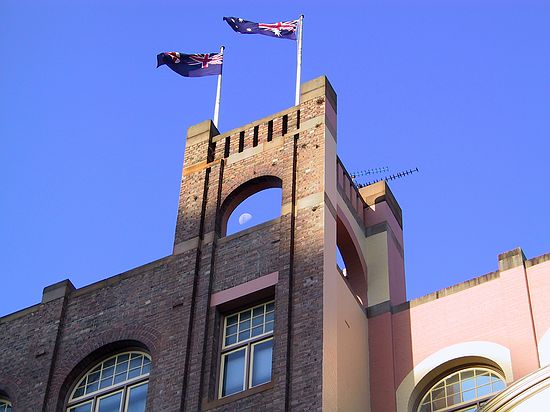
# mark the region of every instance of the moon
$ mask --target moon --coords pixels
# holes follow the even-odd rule
[[[252,215],[248,213],[244,213],[240,215],[238,221],[240,225],[243,225],[252,219]]]

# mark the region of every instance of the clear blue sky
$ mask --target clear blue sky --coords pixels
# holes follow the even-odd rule
[[[550,3],[541,1],[414,1],[224,1],[216,2],[156,1],[53,1],[3,0],[0,4],[0,266],[1,286],[0,315],[40,302],[43,287],[69,277],[77,288],[171,254],[186,128],[212,116],[216,78],[183,79],[165,67],[155,69],[155,56],[160,51],[209,52],[226,45],[220,129],[224,131],[293,105],[296,43],[259,36],[238,36],[221,19],[225,15],[266,22],[295,18],[305,13],[303,76],[305,81],[326,73],[339,95],[338,151],[349,171],[388,165],[391,172],[418,166],[421,172],[390,184],[404,212],[406,266],[408,295],[412,298],[496,269],[497,254],[520,245],[530,258],[550,251],[549,133],[550,129]]]

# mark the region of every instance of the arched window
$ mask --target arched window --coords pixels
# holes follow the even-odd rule
[[[0,412],[10,412],[12,411],[12,407],[11,402],[6,399],[2,398],[0,398]]]
[[[146,353],[135,351],[131,351],[118,354],[110,357],[96,365],[83,376],[78,382],[70,395],[66,410],[68,412],[145,412],[149,373],[151,366],[151,359]]]
[[[473,367],[459,370],[446,376],[438,381],[424,395],[417,409],[417,412],[428,412],[451,411],[472,412],[476,411],[479,406],[484,404],[490,397],[505,388],[504,378],[498,373],[491,369],[479,367]]]

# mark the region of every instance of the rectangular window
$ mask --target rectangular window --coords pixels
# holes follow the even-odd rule
[[[225,397],[271,381],[272,365],[274,310],[274,301],[263,303],[229,315],[224,318],[223,327],[220,382],[219,387],[219,397]]]

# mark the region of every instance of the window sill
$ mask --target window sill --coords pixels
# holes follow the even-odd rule
[[[271,390],[274,385],[272,380],[270,382],[245,390],[241,392],[221,398],[214,400],[203,402],[202,406],[202,410],[210,410],[229,403],[245,398],[264,391]]]

